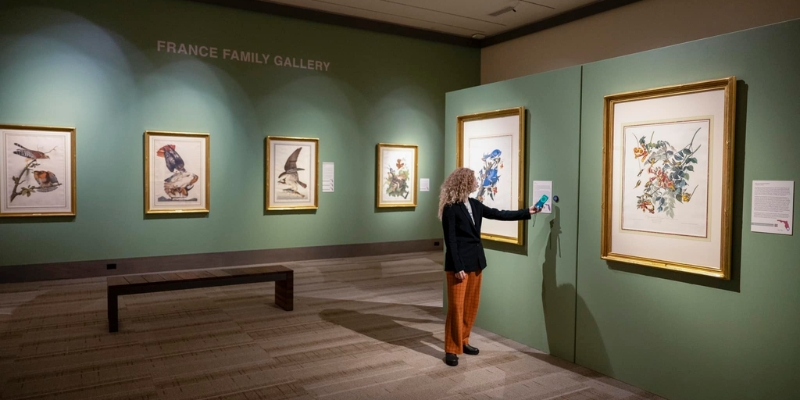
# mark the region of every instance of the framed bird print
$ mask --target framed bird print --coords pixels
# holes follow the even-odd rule
[[[376,164],[377,162],[376,204],[377,208],[400,207],[417,207],[417,193],[418,189],[416,184],[418,160],[418,146],[414,145],[394,144],[381,144],[377,145]]]
[[[319,139],[313,138],[278,137],[270,136],[265,139],[266,165],[266,210],[291,210],[318,209],[318,167]]]
[[[469,195],[489,207],[501,210],[517,210],[525,207],[524,201],[525,191],[524,187],[525,177],[524,167],[525,163],[524,143],[525,131],[525,107],[513,108],[461,116],[457,117],[457,148],[456,157],[457,167],[471,168],[475,173],[479,188]],[[524,237],[523,231],[525,225],[523,221],[508,221],[484,220],[482,224],[482,239],[522,245]]]
[[[210,135],[202,133],[163,132],[147,131],[145,135],[145,214],[185,213],[208,213],[210,209]]]
[[[0,125],[0,168],[3,181],[0,187],[0,217],[72,216],[76,216],[76,207],[75,128]]]
[[[603,259],[729,279],[732,205],[735,98],[736,78],[730,77],[721,79],[605,96],[604,114],[603,193],[601,255]]]

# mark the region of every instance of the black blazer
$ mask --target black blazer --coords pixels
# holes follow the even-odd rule
[[[475,223],[471,221],[469,213],[465,205],[460,202],[445,206],[442,215],[442,224],[446,248],[445,259],[445,271],[462,271],[469,272],[483,270],[486,266],[486,260],[481,240],[481,232],[482,218],[486,218],[505,221],[530,219],[531,215],[528,209],[522,209],[515,211],[502,211],[488,207],[476,199],[469,198]]]

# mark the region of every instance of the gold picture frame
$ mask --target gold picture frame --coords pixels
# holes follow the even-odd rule
[[[469,196],[487,202],[487,206],[500,209],[520,209],[525,207],[525,107],[512,108],[457,116],[457,137],[456,166],[471,168],[478,174],[479,190]],[[482,227],[482,239],[512,244],[521,246],[524,242],[524,221],[504,221],[484,220]],[[497,151],[500,155],[488,161],[485,160]],[[504,168],[507,161],[510,168]]]
[[[601,259],[708,276],[726,280],[730,279],[736,90],[736,77],[718,79],[605,96],[604,104],[604,136],[603,147]]]
[[[0,190],[0,217],[72,217],[77,215],[76,158],[76,129],[72,127],[56,127],[17,125],[0,125],[0,174],[3,178]],[[13,181],[13,188],[8,187]]]
[[[265,140],[265,157],[266,163],[265,186],[265,207],[266,211],[287,210],[312,210],[318,208],[319,186],[319,139],[315,138],[268,136]]]
[[[418,192],[418,145],[396,144],[378,143],[376,147],[376,208],[416,207]],[[414,164],[409,165],[412,159]]]
[[[145,214],[169,214],[210,213],[210,135],[206,133],[197,133],[158,131],[144,131],[144,200]]]

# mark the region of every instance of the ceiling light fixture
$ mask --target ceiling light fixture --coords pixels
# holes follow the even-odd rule
[[[511,11],[515,11],[515,7],[506,7],[504,8],[489,14],[490,16],[497,17],[501,15]]]
[[[517,12],[516,8],[520,5],[520,1],[516,1],[516,4],[512,6],[508,6],[487,15],[497,17],[509,12],[513,12],[515,13]]]
[[[472,37],[474,39],[481,40],[485,38],[486,36],[484,34],[476,33],[477,34],[473,34]]]

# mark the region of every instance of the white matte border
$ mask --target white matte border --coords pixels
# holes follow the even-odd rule
[[[725,89],[617,103],[614,105],[613,148],[613,169],[611,217],[611,253],[701,266],[722,271],[720,247],[722,242],[723,194],[725,97]],[[621,200],[622,189],[623,127],[645,121],[653,121],[683,119],[692,119],[699,116],[710,116],[712,120],[711,137],[712,148],[710,156],[709,229],[708,239],[671,236],[641,232],[623,231],[620,226],[622,205]]]

